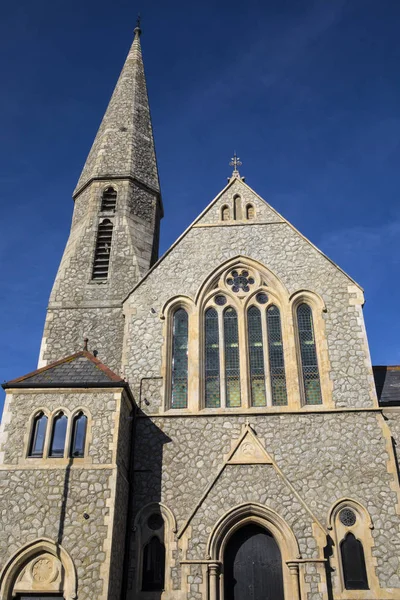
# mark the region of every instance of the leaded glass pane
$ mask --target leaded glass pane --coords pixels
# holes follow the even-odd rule
[[[322,404],[322,399],[320,381],[317,357],[314,333],[313,321],[311,308],[306,304],[301,304],[297,310],[297,314],[299,338],[305,398],[306,404]]]
[[[32,432],[31,443],[29,454],[30,457],[34,457],[39,458],[43,456],[44,445],[47,426],[47,418],[42,412],[35,418]]]
[[[219,334],[218,315],[216,309],[210,308],[205,312],[205,407],[212,408],[220,407],[220,363],[219,340]]]
[[[283,348],[280,312],[277,306],[270,306],[267,311],[267,324],[269,363],[271,386],[272,404],[278,406],[287,404],[287,392]]]
[[[249,351],[250,373],[251,397],[251,406],[266,406],[266,401],[264,355],[262,333],[261,315],[260,311],[257,307],[253,306],[248,309],[248,337]]]
[[[185,310],[181,308],[174,313],[173,322],[173,340],[172,363],[172,395],[171,408],[187,408],[188,384],[188,316]]]
[[[236,311],[230,307],[225,310],[223,319],[224,323],[225,360],[226,397],[226,407],[237,407],[241,406],[240,377],[239,354],[238,329],[238,321]]]
[[[64,455],[65,441],[68,419],[62,412],[54,420],[51,444],[50,448],[49,457],[63,457]]]

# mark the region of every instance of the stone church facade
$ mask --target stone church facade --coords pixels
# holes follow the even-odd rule
[[[362,311],[363,289],[249,187],[240,175],[236,157],[228,184],[158,261],[159,226],[163,212],[141,50],[140,29],[136,27],[135,38],[77,186],[71,231],[50,298],[37,370],[5,384],[6,398],[0,436],[0,600],[37,598],[73,600],[400,600],[400,493],[397,451],[400,434],[400,367],[372,367]]]

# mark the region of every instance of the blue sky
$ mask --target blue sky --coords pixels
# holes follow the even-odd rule
[[[0,316],[0,381],[22,375],[36,366],[47,301],[69,229],[73,205],[71,195],[131,42],[137,11],[142,11],[142,41],[165,209],[160,250],[164,251],[222,188],[231,170],[227,164],[235,148],[242,160],[245,181],[364,287],[366,296],[365,314],[373,364],[400,364],[400,321],[398,317],[400,210],[398,197],[400,146],[400,41],[398,30],[400,3],[396,0],[261,0],[179,1],[85,0],[21,0],[17,3],[3,3],[0,30],[1,81],[0,178],[2,202]]]

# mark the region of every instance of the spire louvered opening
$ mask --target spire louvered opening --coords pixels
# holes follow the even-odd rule
[[[111,187],[105,189],[102,196],[101,211],[104,212],[115,212],[116,208],[117,193],[115,189]]]
[[[98,229],[95,252],[92,277],[94,279],[104,279],[108,277],[111,247],[113,228],[112,222],[108,219],[104,219],[99,225]]]

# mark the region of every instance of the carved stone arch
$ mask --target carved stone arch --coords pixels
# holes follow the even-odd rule
[[[229,290],[222,288],[216,288],[208,291],[208,293],[202,298],[201,303],[198,308],[200,315],[203,316],[204,308],[214,296],[222,295],[227,297],[227,302],[224,306],[224,308],[230,305],[237,309],[240,307],[240,302],[239,304],[238,299],[231,290]]]
[[[63,413],[70,421],[71,415],[71,411],[68,409],[64,407],[57,407],[57,408],[52,411],[51,410],[50,417],[52,422],[60,413]]]
[[[264,310],[273,304],[277,306],[281,311],[285,309],[285,304],[283,304],[280,295],[276,294],[275,290],[263,286],[259,288],[248,294],[244,302],[244,309],[246,310],[251,305],[255,305],[262,310]],[[256,297],[260,292],[265,293],[268,297],[268,301],[264,304],[260,304],[256,301]]]
[[[351,534],[361,543],[364,555],[369,590],[362,589],[362,597],[366,599],[375,600],[382,598],[386,598],[385,591],[380,586],[376,571],[377,560],[373,554],[374,542],[374,538],[372,532],[374,525],[371,515],[365,506],[360,502],[351,498],[341,498],[334,503],[328,513],[328,529],[330,532],[330,540],[332,553],[330,559],[333,569],[332,573],[333,585],[334,590],[338,595],[345,592],[345,580],[342,561],[341,550],[341,544],[348,534]],[[354,590],[353,594],[360,593]],[[346,510],[346,514],[341,513]]]
[[[302,289],[291,294],[289,300],[294,311],[302,303],[309,304],[314,310],[323,312],[327,312],[326,304],[321,296],[317,293],[310,290]]]
[[[77,596],[77,577],[75,567],[72,559],[68,552],[60,545],[47,538],[41,538],[27,544],[14,553],[4,567],[0,575],[0,599],[5,600],[11,600],[15,593],[22,590],[26,593],[32,592],[41,593],[62,593],[66,600],[75,600]]]
[[[168,575],[173,564],[173,554],[177,549],[177,541],[176,537],[177,527],[176,519],[173,513],[166,505],[156,502],[152,502],[141,508],[134,520],[136,567],[138,576],[136,578],[136,598],[145,600],[148,596],[148,592],[142,591],[143,552],[145,547],[154,536],[165,546],[165,588],[161,595],[156,598],[170,598],[169,594],[172,593],[172,580]],[[148,525],[148,519],[155,514],[160,514],[165,523],[157,530],[152,530]]]
[[[300,596],[298,562],[301,557],[297,540],[291,528],[277,512],[259,503],[244,503],[229,510],[219,519],[210,535],[207,546],[207,558],[210,562],[209,571],[210,598],[223,598],[223,574],[218,582],[219,566],[223,564],[225,550],[231,536],[242,527],[251,523],[257,524],[267,530],[274,538],[281,552],[285,598],[292,600],[300,600]]]
[[[209,273],[209,275],[204,279],[197,292],[195,298],[195,304],[201,303],[205,295],[211,290],[217,287],[222,276],[229,270],[236,268],[248,268],[255,271],[259,276],[258,286],[265,285],[269,288],[274,289],[276,294],[283,300],[287,300],[289,296],[288,290],[277,275],[260,262],[252,258],[241,255],[238,255],[225,261]]]
[[[177,295],[168,299],[164,304],[160,313],[160,317],[163,321],[175,312],[179,308],[184,308],[189,314],[193,313],[195,309],[195,305],[193,301],[189,296],[183,295]]]

